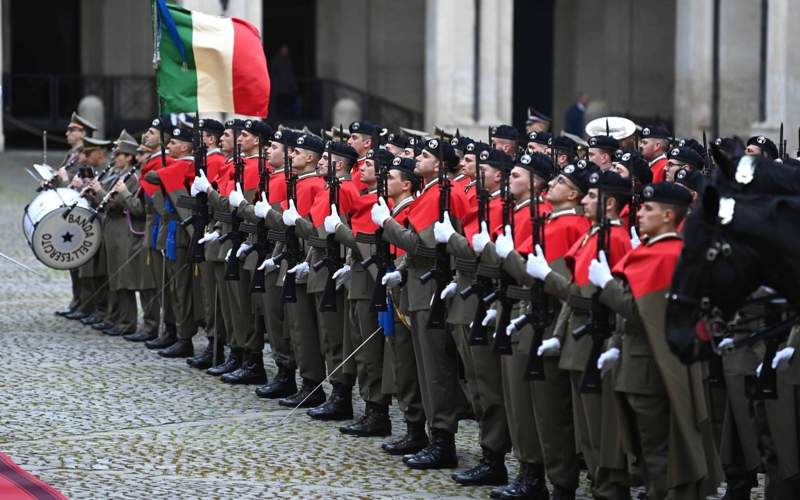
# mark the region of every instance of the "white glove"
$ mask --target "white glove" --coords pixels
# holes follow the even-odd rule
[[[225,259],[226,262],[230,260],[231,255],[232,251],[232,248],[228,250],[226,254]]]
[[[499,235],[495,242],[496,252],[500,258],[505,258],[515,249],[514,245],[513,234],[512,229],[510,225],[506,225],[504,234]]]
[[[331,204],[331,213],[324,220],[324,228],[327,234],[334,234],[336,231],[336,229],[342,222],[335,204]]]
[[[598,259],[593,259],[589,267],[589,279],[591,283],[600,288],[603,289],[613,278],[611,271],[608,265],[606,256],[604,251],[599,252]]]
[[[772,361],[772,369],[778,369],[783,370],[787,369],[790,361],[793,356],[795,349],[792,347],[785,347],[778,351],[777,351]]]
[[[615,367],[619,359],[620,351],[618,348],[612,347],[604,352],[600,355],[597,361],[597,368],[603,373]]]
[[[434,224],[434,236],[437,243],[441,243],[443,244],[448,242],[451,236],[455,233],[455,229],[454,229],[450,220],[448,211],[444,212],[443,222],[439,222],[438,219]]]
[[[378,198],[378,202],[373,205],[371,212],[371,217],[373,222],[380,227],[391,217],[390,211],[383,198]]]
[[[559,351],[561,346],[559,338],[553,337],[542,341],[537,350],[537,355],[541,357],[543,355]]]
[[[382,284],[388,288],[392,288],[398,286],[402,281],[402,275],[400,271],[392,271],[385,274],[382,279]]]
[[[282,219],[284,224],[288,226],[295,226],[297,220],[301,217],[298,211],[296,210],[294,200],[289,200],[288,208],[282,213]]]
[[[726,338],[725,338],[718,344],[718,348],[720,351],[733,349],[734,340],[732,338],[728,337]]]
[[[261,265],[256,269],[260,271],[269,270],[266,272],[270,272],[272,269],[276,268],[274,261],[272,258],[266,258],[261,264]]]
[[[196,196],[198,194],[202,192],[207,192],[211,188],[211,184],[207,178],[204,171],[200,170],[200,175],[195,177],[191,187],[191,191],[192,196]]]
[[[336,282],[336,288],[339,289],[343,285],[345,281],[349,280],[351,275],[351,266],[346,264],[344,265],[333,273],[332,277]]]
[[[455,294],[457,289],[457,283],[453,281],[453,282],[449,283],[442,291],[440,294],[440,298],[443,300]]]
[[[287,271],[287,273],[292,274],[296,274],[296,279],[300,279],[306,275],[309,271],[309,267],[308,263],[304,261],[298,264]]]
[[[238,182],[236,185],[236,189],[231,192],[228,197],[229,204],[231,208],[238,208],[240,204],[244,201],[244,197],[241,189],[241,185]]]
[[[546,277],[552,270],[547,262],[542,249],[540,245],[536,245],[534,253],[529,254],[526,267],[526,272],[535,279],[544,280]]]
[[[217,231],[212,231],[204,234],[204,236],[196,243],[201,244],[218,240],[221,236]]]
[[[254,208],[254,212],[255,216],[261,218],[265,218],[271,207],[266,197],[266,193],[262,193],[261,200],[255,203]]]
[[[520,330],[520,323],[526,319],[526,315],[525,314],[513,319],[506,328],[506,336],[510,336],[516,331]]]
[[[481,253],[487,244],[490,242],[490,238],[486,222],[481,222],[481,231],[473,235],[472,242],[473,250],[477,253]]]
[[[246,251],[247,253],[250,248],[252,248],[252,244],[246,242],[242,242],[240,246],[236,253],[236,259],[240,258],[245,255]]]
[[[631,240],[631,245],[633,249],[637,248],[641,245],[641,241],[638,235],[634,226],[633,225],[630,229]]]
[[[488,309],[481,323],[484,326],[488,326],[490,323],[495,321],[497,316],[497,310],[495,309]]]
[[[759,377],[760,377],[763,366],[763,363],[759,363],[759,364],[756,369],[756,376]]]

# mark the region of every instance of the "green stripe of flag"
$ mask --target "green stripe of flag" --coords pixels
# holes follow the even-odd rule
[[[186,50],[186,62],[184,63],[179,52],[164,23],[161,24],[160,54],[160,62],[157,72],[158,95],[163,99],[162,113],[194,112],[197,108],[197,76],[194,55],[192,48],[192,19],[191,12],[185,9],[171,5],[167,5],[173,17],[180,37]]]

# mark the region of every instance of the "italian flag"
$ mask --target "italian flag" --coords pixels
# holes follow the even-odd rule
[[[240,19],[214,16],[168,4],[163,0],[154,0],[154,62],[159,96],[162,100],[162,113],[225,112],[266,118],[269,103],[270,81],[266,59],[258,30],[252,24]]]

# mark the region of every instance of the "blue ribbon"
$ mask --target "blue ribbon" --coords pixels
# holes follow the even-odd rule
[[[179,53],[183,63],[187,64],[186,49],[178,31],[175,21],[166,4],[165,0],[157,0],[160,21],[165,24],[168,32]]]
[[[161,217],[159,213],[155,212],[154,214],[152,231],[150,245],[154,251],[157,247],[157,242],[160,225]]]
[[[378,323],[383,331],[384,337],[393,337],[395,334],[395,323],[393,302],[390,295],[387,292],[387,311],[378,311]]]
[[[165,256],[168,260],[175,261],[177,258],[177,247],[176,238],[178,222],[177,220],[169,220],[167,223],[167,236],[166,241]],[[177,212],[168,197],[165,201],[165,208],[168,213],[175,214]]]

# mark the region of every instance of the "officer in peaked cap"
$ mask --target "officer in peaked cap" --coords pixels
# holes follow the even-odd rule
[[[548,116],[530,107],[527,110],[526,131],[529,135],[532,132],[546,132],[550,130],[552,119]]]
[[[749,138],[746,144],[745,154],[753,156],[762,156],[774,160],[778,158],[779,154],[779,150],[773,141],[762,135],[754,136]]]

